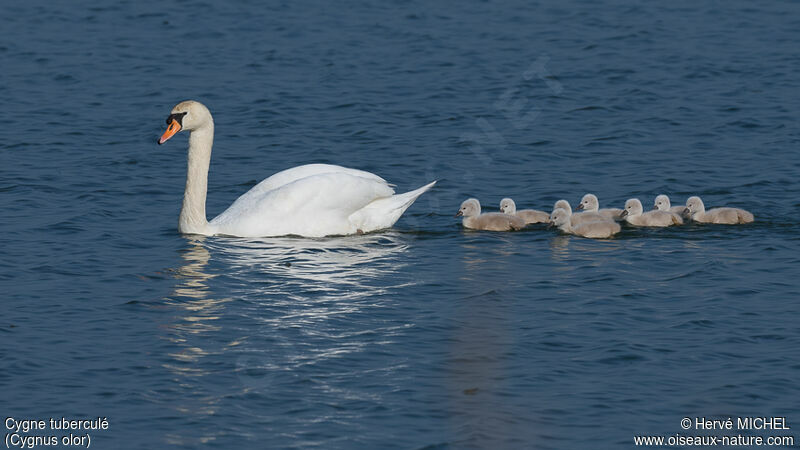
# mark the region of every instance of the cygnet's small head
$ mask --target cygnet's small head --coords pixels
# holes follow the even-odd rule
[[[626,201],[624,210],[621,214],[621,217],[625,217],[636,216],[641,215],[643,211],[643,207],[641,201],[638,199],[634,198]]]
[[[593,194],[587,194],[583,196],[583,197],[580,203],[577,207],[578,210],[583,210],[592,212],[593,211],[599,211],[599,202],[597,197]]]
[[[571,206],[567,200],[563,199],[557,201],[554,205],[553,209],[554,211],[557,209],[561,208],[565,210],[570,214],[572,210]]]
[[[557,208],[550,214],[550,222],[549,222],[551,226],[561,226],[565,224],[569,221],[570,214],[566,209],[562,208]]]
[[[209,124],[213,124],[213,119],[210,112],[203,104],[196,101],[188,100],[180,103],[175,106],[166,120],[168,126],[167,129],[158,141],[159,144],[163,144],[179,132],[185,130],[192,131]]]
[[[697,196],[693,196],[687,199],[686,206],[691,214],[694,214],[700,212],[705,212],[704,202]]]
[[[670,198],[666,195],[661,194],[656,197],[654,203],[654,210],[670,211],[671,206]]]
[[[513,215],[516,211],[516,206],[514,201],[510,198],[505,198],[501,200],[500,205],[500,211],[506,214],[511,214]]]
[[[480,203],[476,198],[471,198],[464,201],[461,205],[459,210],[455,216],[457,217],[461,216],[466,217],[474,217],[480,215],[481,211]]]

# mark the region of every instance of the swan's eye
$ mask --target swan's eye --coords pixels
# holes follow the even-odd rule
[[[168,125],[172,123],[173,119],[177,121],[179,125],[182,125],[182,121],[183,117],[188,113],[184,112],[181,112],[183,113],[179,113],[171,114],[167,117],[166,122]]]

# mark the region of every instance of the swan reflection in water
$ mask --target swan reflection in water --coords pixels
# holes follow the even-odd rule
[[[228,301],[241,300],[271,308],[281,305],[304,312],[307,320],[313,320],[316,305],[321,318],[340,312],[346,312],[347,307],[339,311],[329,300],[351,301],[376,296],[403,285],[387,283],[387,277],[406,264],[398,259],[408,248],[407,238],[397,233],[386,233],[323,239],[283,238],[255,239],[194,236],[188,239],[189,247],[181,254],[184,264],[173,272],[179,281],[171,296],[166,299],[170,304],[178,305],[191,313],[183,318],[187,323],[181,328],[189,333],[217,330],[210,324]],[[277,325],[286,326],[287,317],[263,318]],[[213,299],[215,291],[224,292],[224,296]]]
[[[255,239],[193,236],[187,239],[187,247],[181,254],[184,263],[172,272],[177,281],[171,295],[164,300],[175,312],[163,337],[171,343],[164,367],[181,380],[181,385],[191,390],[175,408],[188,415],[214,414],[221,398],[211,386],[220,383],[220,377],[232,379],[222,381],[235,390],[269,393],[278,391],[274,385],[294,382],[299,366],[309,367],[349,352],[363,351],[365,337],[342,323],[365,310],[384,307],[390,298],[383,295],[415,283],[407,277],[398,277],[396,272],[407,264],[406,254],[411,236],[395,232],[322,239],[288,238]],[[180,443],[196,442],[201,437],[172,435],[169,442]],[[378,330],[387,339],[399,331]]]

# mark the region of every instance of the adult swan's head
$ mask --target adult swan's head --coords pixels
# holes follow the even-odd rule
[[[166,120],[168,127],[157,143],[163,144],[179,132],[184,130],[193,131],[208,127],[210,126],[213,131],[213,119],[208,109],[202,104],[196,101],[188,100],[180,103],[175,106]]]

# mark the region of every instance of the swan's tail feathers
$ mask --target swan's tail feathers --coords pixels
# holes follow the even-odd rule
[[[370,203],[360,210],[353,213],[350,217],[351,222],[359,225],[359,228],[365,232],[378,230],[391,227],[419,196],[433,187],[437,183],[434,181],[415,190],[400,194],[376,200]]]
[[[393,204],[399,205],[395,207],[401,210],[397,218],[420,196],[425,192],[432,188],[438,181],[434,181],[415,190],[411,191],[401,194],[390,197],[393,201]]]

